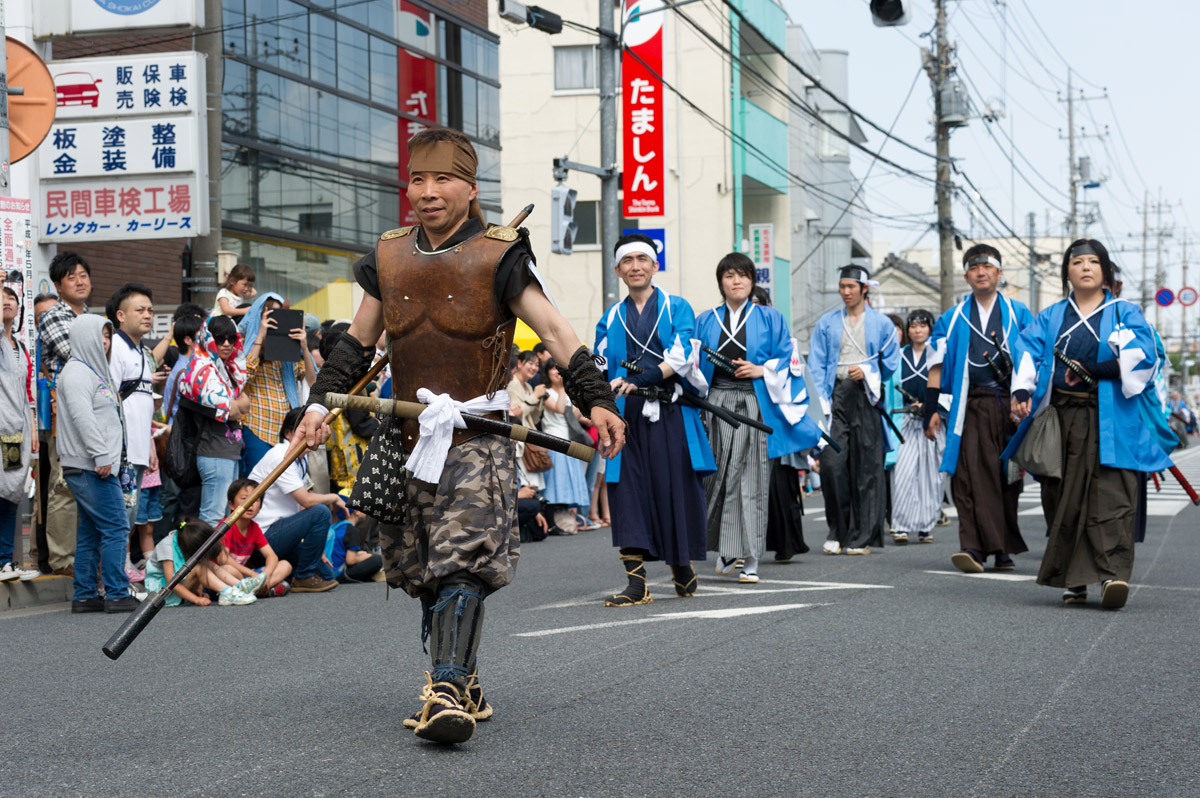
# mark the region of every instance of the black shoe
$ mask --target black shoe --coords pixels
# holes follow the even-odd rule
[[[71,607],[71,613],[77,613],[102,612],[105,610],[105,601],[101,598],[91,598],[80,600],[72,600]]]
[[[139,607],[141,603],[138,599],[131,595],[124,598],[115,600],[105,600],[103,604],[103,611],[107,613],[118,613],[131,612]]]
[[[993,570],[998,571],[1015,571],[1015,564],[1010,555],[1004,554],[997,554],[995,557]]]

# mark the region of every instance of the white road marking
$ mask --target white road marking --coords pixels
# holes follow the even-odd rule
[[[924,573],[966,577],[974,579],[989,579],[1003,581],[1014,581],[1018,582],[1033,581],[1036,579],[1036,575],[1029,575],[998,572],[988,572],[973,574],[967,574],[957,570],[925,570]]]
[[[1189,500],[1158,500],[1150,499],[1147,503],[1147,517],[1172,517],[1192,504]],[[1018,516],[1043,517],[1043,509],[1039,506],[1030,509],[1019,511]]]
[[[746,596],[769,593],[781,593],[832,590],[851,590],[894,589],[889,585],[764,579],[760,577],[760,582],[755,585],[742,585],[734,581],[720,582],[714,579],[701,581],[698,589],[692,598],[735,595]],[[537,606],[529,609],[536,610],[562,609],[572,607],[593,605],[598,602],[596,598],[583,598]],[[668,580],[655,580],[648,582],[648,588],[661,589],[662,593],[659,598],[672,599],[678,598],[674,593],[672,583]],[[789,587],[772,587],[775,585],[786,585]]]
[[[542,637],[568,633],[585,631],[674,620],[703,619],[723,619],[791,610],[796,610],[819,606],[827,606],[827,604],[787,604],[741,608],[731,608],[712,610],[689,611],[674,613],[661,613],[648,617],[598,623],[512,634],[518,637]]]

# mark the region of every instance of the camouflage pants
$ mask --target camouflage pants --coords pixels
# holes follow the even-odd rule
[[[399,524],[381,524],[379,529],[387,583],[417,598],[434,599],[439,579],[463,570],[481,578],[489,594],[513,581],[519,554],[519,535],[516,523],[516,464],[513,441],[483,434],[450,449],[440,480],[436,485],[417,480],[406,470],[402,470],[400,508],[405,521]],[[395,467],[402,468],[404,457],[400,454]]]

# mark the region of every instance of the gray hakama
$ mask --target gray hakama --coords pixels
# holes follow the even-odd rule
[[[892,527],[896,532],[915,533],[931,531],[939,520],[947,476],[939,471],[945,443],[945,433],[940,428],[936,441],[925,437],[922,417],[905,413],[901,429],[905,442],[900,445],[896,463],[892,472],[893,490]]]
[[[704,478],[708,517],[707,550],[719,552],[724,559],[761,558],[766,541],[771,463],[767,455],[767,434],[743,424],[736,428],[706,415],[708,433],[718,470]],[[752,381],[718,376],[707,399],[713,405],[758,420],[760,415]]]

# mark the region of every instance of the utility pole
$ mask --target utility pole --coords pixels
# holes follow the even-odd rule
[[[946,34],[947,17],[945,11],[945,0],[935,0],[936,10],[936,45],[933,87],[936,120],[935,129],[937,162],[936,181],[936,198],[940,253],[940,294],[941,308],[946,309],[954,306],[956,289],[960,285],[954,263],[954,235],[952,217],[951,196],[953,188],[951,181],[951,166],[949,146],[950,126],[945,122],[943,104],[943,89],[946,85],[950,71],[950,51]]]
[[[1159,191],[1159,201],[1156,205],[1156,227],[1157,249],[1155,279],[1155,290],[1163,286],[1164,280],[1164,275],[1162,265],[1162,241],[1163,237],[1162,216],[1161,185]],[[1155,328],[1160,330],[1161,312],[1161,307],[1156,300],[1155,309]]]
[[[616,99],[617,95],[617,59],[621,51],[621,41],[617,36],[601,35],[598,50],[599,68],[598,73],[600,96],[601,169],[606,172],[601,177],[601,225],[602,311],[618,301],[618,278],[610,260],[620,233],[621,210],[619,197],[620,175],[618,168],[618,125]],[[599,0],[598,28],[604,32],[611,32],[613,23],[613,0]]]
[[[6,37],[5,30],[5,0],[0,0],[0,196],[7,197],[11,196],[11,179],[9,135],[9,123],[7,69]]]
[[[1190,307],[1181,305],[1181,349],[1182,387],[1186,389],[1189,379],[1188,357],[1190,348],[1187,327],[1187,317]],[[1182,280],[1181,287],[1189,286],[1187,276],[1188,269],[1187,254],[1187,236],[1185,227],[1182,244]]]
[[[1068,75],[1066,97],[1059,97],[1059,102],[1066,102],[1068,114],[1068,131],[1066,136],[1068,144],[1070,215],[1068,226],[1071,241],[1078,240],[1078,213],[1077,194],[1080,177],[1079,163],[1076,158],[1076,140],[1077,136],[1074,123],[1074,102],[1107,98],[1107,90],[1100,96],[1087,97],[1081,92],[1078,98],[1074,97],[1072,86],[1072,70],[1068,67]],[[1082,130],[1078,135],[1079,138],[1105,138],[1107,127],[1104,132],[1089,134]],[[1060,129],[1060,138],[1064,137]]]
[[[1029,284],[1029,310],[1036,315],[1038,311],[1038,300],[1036,267],[1037,263],[1035,232],[1035,215],[1032,211],[1027,216],[1030,255],[1029,256],[1029,272],[1028,276]]]
[[[1146,308],[1148,296],[1147,272],[1148,262],[1148,234],[1149,230],[1148,221],[1149,206],[1148,189],[1144,189],[1143,217],[1142,260],[1140,299],[1141,308],[1144,314]]]
[[[1077,188],[1078,183],[1075,154],[1075,132],[1073,108],[1074,108],[1070,69],[1068,69],[1067,96],[1068,120],[1068,154],[1070,201],[1070,211],[1069,228],[1071,241],[1078,239]]]

